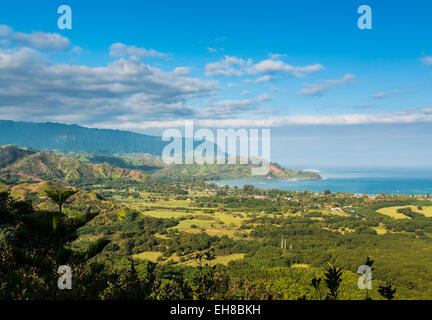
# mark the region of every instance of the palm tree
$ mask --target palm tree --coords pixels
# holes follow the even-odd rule
[[[45,191],[45,192],[49,198],[55,202],[59,207],[59,213],[61,216],[62,212],[62,207],[65,202],[72,196],[78,192],[79,191],[71,190],[66,190],[62,188],[55,188],[57,189],[53,189]]]
[[[322,280],[323,279],[314,277],[312,280],[311,284],[314,290],[315,299],[318,300],[322,300],[323,298],[323,292],[321,288],[321,282]]]
[[[342,280],[341,278],[342,276],[342,271],[341,269],[336,267],[329,262],[329,266],[330,267],[326,268],[325,278],[324,280],[326,285],[329,290],[327,298],[330,300],[337,300],[337,296],[338,298],[340,284]]]

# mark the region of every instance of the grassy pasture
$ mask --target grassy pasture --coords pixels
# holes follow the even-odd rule
[[[423,206],[421,210],[416,207],[418,206],[412,205],[408,205],[404,206],[397,206],[381,208],[382,209],[377,210],[377,212],[382,214],[387,215],[396,219],[411,219],[401,213],[398,213],[397,210],[403,208],[411,208],[413,212],[417,212],[424,215],[426,217],[432,217],[432,206]]]
[[[158,257],[162,255],[162,252],[154,251],[146,251],[148,252],[143,252],[138,254],[134,254],[132,257],[135,259],[143,259],[148,260],[152,262],[157,262]]]
[[[397,209],[406,207],[404,206],[397,206],[395,207],[387,207],[377,210],[377,212],[381,214],[386,215],[395,219],[410,219],[410,217],[403,215],[405,214],[399,213],[398,214]]]
[[[195,215],[193,214],[179,211],[163,210],[156,210],[152,211],[142,211],[141,213],[144,215],[153,217],[158,218],[162,218],[166,219],[173,218],[178,218],[185,217],[191,215]]]
[[[383,226],[380,226],[376,227],[372,227],[371,229],[375,230],[379,236],[380,235],[387,233],[387,229]]]
[[[243,259],[245,255],[244,253],[238,253],[222,256],[218,256],[213,260],[206,262],[210,265],[215,265],[219,264],[228,265],[229,261],[239,260]],[[145,259],[153,262],[157,262],[157,260],[162,254],[162,252],[152,251],[143,252],[138,254],[133,255],[133,258],[138,259]],[[180,262],[180,257],[174,255],[162,263],[165,263],[170,260],[176,263],[186,265],[193,266],[197,266],[198,262],[190,257],[187,261]]]

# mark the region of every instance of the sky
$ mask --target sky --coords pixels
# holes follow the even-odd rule
[[[226,0],[210,1],[17,1],[0,3],[0,119],[41,122],[49,121],[93,127],[118,129],[151,134],[161,134],[166,128],[181,127],[185,120],[193,120],[197,127],[222,128],[271,128],[271,160],[301,168],[333,166],[430,167],[432,152],[432,34],[432,2],[428,1],[279,1]],[[62,4],[72,8],[72,29],[59,30],[57,9]],[[360,5],[368,5],[372,11],[372,29],[358,29],[357,21],[361,15],[356,11]]]

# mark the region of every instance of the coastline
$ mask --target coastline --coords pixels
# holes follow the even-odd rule
[[[329,177],[318,179],[250,179],[246,178],[238,179],[227,179],[209,180],[208,183],[213,183],[220,186],[228,185],[230,188],[236,186],[240,188],[247,184],[249,184],[259,189],[273,189],[297,191],[308,191],[318,193],[329,189],[332,193],[341,192],[362,195],[375,195],[379,194],[400,195],[423,195],[432,194],[432,177],[421,178],[419,177],[360,177]]]

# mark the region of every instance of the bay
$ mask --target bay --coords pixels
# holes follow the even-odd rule
[[[266,189],[297,190],[306,190],[314,192],[320,192],[328,189],[332,192],[347,192],[357,194],[377,194],[381,193],[394,194],[425,194],[432,193],[432,169],[428,168],[391,169],[385,168],[342,168],[326,168],[328,169],[317,170],[324,179],[318,180],[293,180],[271,179],[230,179],[211,181],[220,186],[232,186],[242,187],[245,185],[252,185],[257,188]]]

